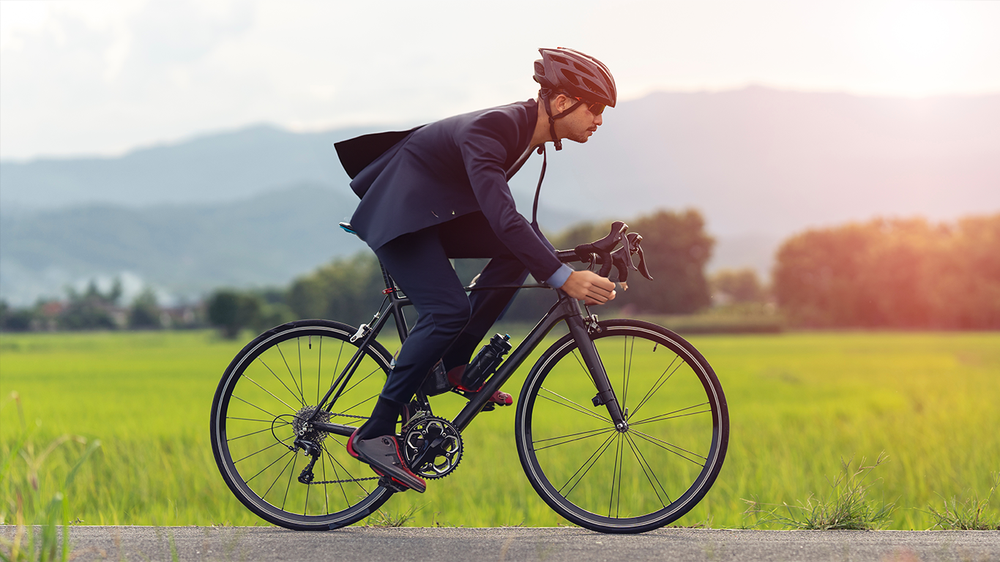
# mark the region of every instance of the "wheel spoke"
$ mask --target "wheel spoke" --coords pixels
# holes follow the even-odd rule
[[[563,495],[567,498],[601,457],[615,437],[615,433],[608,437],[580,467],[566,482],[559,490],[560,494],[575,478],[577,482],[567,490]]]
[[[288,410],[293,412],[299,409],[290,405],[282,399],[273,394],[269,389],[265,388],[248,375],[244,374],[243,378],[249,381],[255,385],[260,389],[288,408]],[[276,378],[278,378],[263,361],[258,359]],[[289,388],[282,383],[285,388],[291,392]]]
[[[626,433],[626,438],[630,448],[637,461],[654,491],[662,507],[666,507],[672,501],[653,469],[630,434]],[[661,490],[663,494],[661,498]],[[662,498],[665,497],[666,501]]]
[[[594,386],[595,390],[597,389],[596,384],[591,376],[588,368],[583,360],[579,355],[575,349],[574,349],[572,353],[573,356],[576,360],[585,378]]]
[[[708,402],[702,403],[690,406],[637,421],[629,421],[629,425],[632,426],[685,417],[712,412]],[[689,411],[695,408],[706,408],[708,409],[693,411]]]
[[[297,455],[293,455],[291,461],[291,469],[289,472],[288,481],[286,485],[285,491],[280,508],[284,511],[287,500],[289,491],[291,487],[292,480],[295,474],[295,469],[297,462]]]
[[[303,391],[301,387],[296,381],[294,373],[287,360],[281,348],[280,344],[276,344],[275,347],[285,367],[294,386],[296,386],[295,392],[284,383],[272,369],[271,372],[282,386],[298,399],[299,403],[304,406],[306,403]],[[267,367],[263,360],[260,362]]]
[[[698,454],[673,444],[651,436],[645,433],[637,431],[631,431],[637,436],[671,453],[700,467],[704,467],[704,462],[700,463],[688,457],[696,457],[701,460],[707,462],[707,457]]]
[[[613,425],[610,419],[599,415],[576,402],[566,397],[547,388],[543,387],[539,391],[545,391],[560,399],[558,400],[538,393],[538,397],[547,400],[565,407],[569,409],[597,419],[603,422]]]
[[[682,359],[678,364],[679,355],[675,357],[646,394],[636,407],[632,413],[633,416],[640,410],[673,375],[681,366],[685,364]],[[669,370],[670,374],[666,375]]]
[[[236,464],[246,459],[268,450],[274,447],[281,446],[287,449],[287,445],[282,442],[277,442],[256,451],[239,459],[235,459],[233,462]]]
[[[538,451],[557,446],[579,441],[593,437],[616,431],[613,427],[612,428],[598,429],[559,436],[542,439],[536,439],[534,442],[533,450]],[[549,443],[539,448],[538,443]]]
[[[237,400],[238,400],[251,407],[261,411],[269,416],[273,419],[279,418],[279,416],[268,411],[255,404],[248,401],[234,394],[230,397]]]
[[[289,461],[294,460],[294,451],[287,451],[256,473],[255,475],[248,479],[245,479],[245,483],[249,485],[250,482],[254,480],[258,476],[291,453],[292,457]],[[263,498],[266,493],[260,496]],[[269,486],[268,491],[271,490]],[[278,476],[280,477],[281,472]]]
[[[266,423],[270,425],[274,423],[280,417],[276,417],[272,419],[265,419],[247,418],[227,416],[226,418],[227,422],[232,421],[242,421],[253,422]],[[291,422],[280,421],[281,424],[286,425]]]
[[[622,446],[621,448],[622,437],[619,433],[616,439],[616,447],[614,471],[612,481],[611,492],[609,502],[608,517],[611,517],[612,510],[613,506],[617,506],[616,513],[616,518],[620,513],[621,485],[622,473],[621,475],[622,463]],[[614,501],[617,497],[617,503]]]
[[[231,442],[250,436],[271,431],[272,430],[271,426],[266,428],[243,434],[233,437],[229,437],[227,432],[227,442]]]
[[[635,337],[623,338],[623,380],[622,391],[621,408],[623,412],[627,410],[628,402],[628,392],[631,373],[631,369],[634,347]]]
[[[359,385],[365,382],[368,378],[372,376],[380,370],[376,368],[370,372],[345,390],[342,394],[346,394]]]

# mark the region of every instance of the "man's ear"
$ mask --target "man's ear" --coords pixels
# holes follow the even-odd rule
[[[568,109],[576,101],[563,93],[560,93],[556,95],[553,106],[558,109],[554,110],[556,114],[560,113]]]

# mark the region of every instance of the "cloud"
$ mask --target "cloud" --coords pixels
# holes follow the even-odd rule
[[[502,4],[453,0],[359,2],[298,0],[82,0],[45,3],[0,2],[0,158],[26,158],[40,155],[115,154],[142,145],[264,122],[305,130],[357,124],[408,125],[534,95],[530,68],[540,46],[570,46],[599,57],[613,69],[623,100],[657,90],[721,90],[757,83],[785,88],[899,95],[994,92],[1000,90],[1000,76],[993,68],[1000,53],[1000,2],[900,2],[893,0],[839,0],[835,2],[762,1],[580,0],[572,5],[514,0]]]

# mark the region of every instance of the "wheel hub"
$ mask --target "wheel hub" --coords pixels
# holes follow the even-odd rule
[[[295,414],[291,424],[295,435],[297,439],[311,442],[318,445],[327,437],[328,433],[317,429],[309,421],[313,414],[317,410],[317,406],[308,406],[301,409]],[[314,419],[316,421],[325,423],[330,421],[331,413],[321,409]]]

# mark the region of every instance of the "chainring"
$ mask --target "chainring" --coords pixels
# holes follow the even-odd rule
[[[459,464],[463,450],[461,435],[457,428],[447,420],[428,415],[419,415],[410,420],[405,429],[403,440],[404,457],[407,464],[414,473],[426,479],[443,478],[452,472]]]

